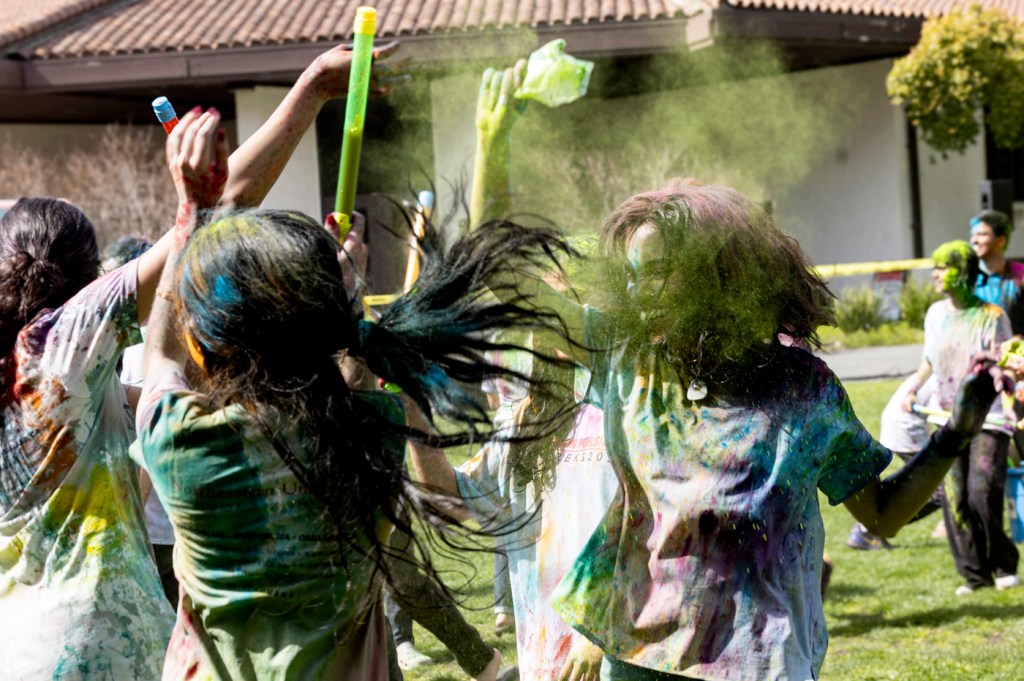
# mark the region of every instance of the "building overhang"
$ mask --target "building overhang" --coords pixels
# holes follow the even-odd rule
[[[921,19],[738,8],[723,5],[716,9],[695,0],[687,18],[641,20],[546,26],[535,29],[467,30],[400,36],[401,48],[398,55],[412,66],[434,67],[444,73],[456,61],[506,60],[520,56],[555,38],[565,39],[569,53],[593,59],[627,59],[666,52],[694,50],[734,40],[766,39],[777,43],[790,54],[793,68],[833,64],[903,54],[919,39]],[[0,122],[72,122],[149,121],[148,100],[162,93],[184,104],[203,103],[220,106],[227,117],[233,115],[232,90],[257,85],[290,85],[312,60],[331,45],[323,42],[270,45],[242,48],[114,55],[76,58],[28,59],[15,55],[0,61]]]

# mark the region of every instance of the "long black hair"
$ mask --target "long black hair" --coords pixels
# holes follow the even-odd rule
[[[99,270],[99,253],[94,226],[84,213],[68,202],[50,198],[21,198],[0,220],[0,387],[5,395],[9,387],[10,357],[18,333],[44,309],[59,307],[98,276]]]
[[[315,220],[298,212],[256,210],[221,216],[195,233],[177,268],[182,325],[203,356],[207,398],[214,406],[242,405],[303,485],[320,499],[336,524],[343,557],[350,551],[370,555],[387,575],[386,547],[376,540],[376,521],[385,517],[404,531],[411,531],[395,509],[399,507],[413,514],[448,519],[434,495],[407,480],[404,463],[389,444],[396,436],[429,438],[392,421],[348,385],[337,365],[344,354],[362,359],[374,374],[400,387],[430,416],[438,415],[467,427],[469,439],[487,437],[488,414],[475,387],[486,378],[501,376],[529,377],[485,361],[485,351],[512,347],[488,340],[494,332],[512,327],[559,329],[555,315],[529,305],[526,297],[508,291],[515,288],[509,275],[529,272],[558,252],[572,250],[556,233],[503,223],[490,224],[460,240],[443,259],[428,260],[414,290],[394,301],[375,324],[363,321],[361,302],[350,300],[342,284],[337,244]],[[288,443],[297,428],[305,451],[293,452]],[[505,291],[503,303],[490,295],[494,288]]]

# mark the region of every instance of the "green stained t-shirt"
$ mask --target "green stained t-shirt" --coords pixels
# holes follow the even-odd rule
[[[347,679],[363,681],[384,681],[387,677],[384,622],[373,560],[357,554],[342,556],[336,537],[337,531],[323,504],[304,488],[239,406],[210,411],[176,371],[165,370],[165,376],[148,376],[139,419],[139,442],[133,453],[149,471],[156,491],[176,531],[174,563],[181,590],[178,615],[164,669],[164,679]],[[403,415],[397,400],[384,395],[368,395],[391,422],[401,422]],[[397,458],[403,457],[403,444],[396,439],[392,451]],[[298,441],[290,444],[297,456],[308,456]]]

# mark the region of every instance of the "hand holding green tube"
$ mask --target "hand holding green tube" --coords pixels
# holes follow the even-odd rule
[[[335,212],[342,216],[339,222],[341,238],[347,235],[354,206],[366,108],[373,57],[373,44],[376,25],[376,10],[366,6],[357,8],[355,23],[351,73],[350,77],[335,205]]]

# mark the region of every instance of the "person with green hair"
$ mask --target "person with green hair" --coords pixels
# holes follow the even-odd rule
[[[1005,429],[990,423],[1002,416],[1002,405],[997,401],[990,412],[989,423],[971,441],[970,448],[958,457],[951,468],[943,510],[948,540],[957,570],[966,582],[955,590],[958,595],[967,595],[980,588],[995,586],[1000,589],[1017,586],[1018,551],[1003,529],[1003,495],[1006,482],[1009,435]],[[952,409],[957,388],[971,366],[971,357],[979,351],[998,351],[1001,344],[1011,337],[1011,325],[1006,313],[997,305],[984,302],[975,294],[974,285],[980,272],[979,258],[966,241],[950,241],[933,251],[935,288],[947,297],[931,306],[926,315],[923,357],[903,404],[905,411],[912,411],[917,401],[917,392],[931,376],[935,376],[933,401],[943,410]]]

